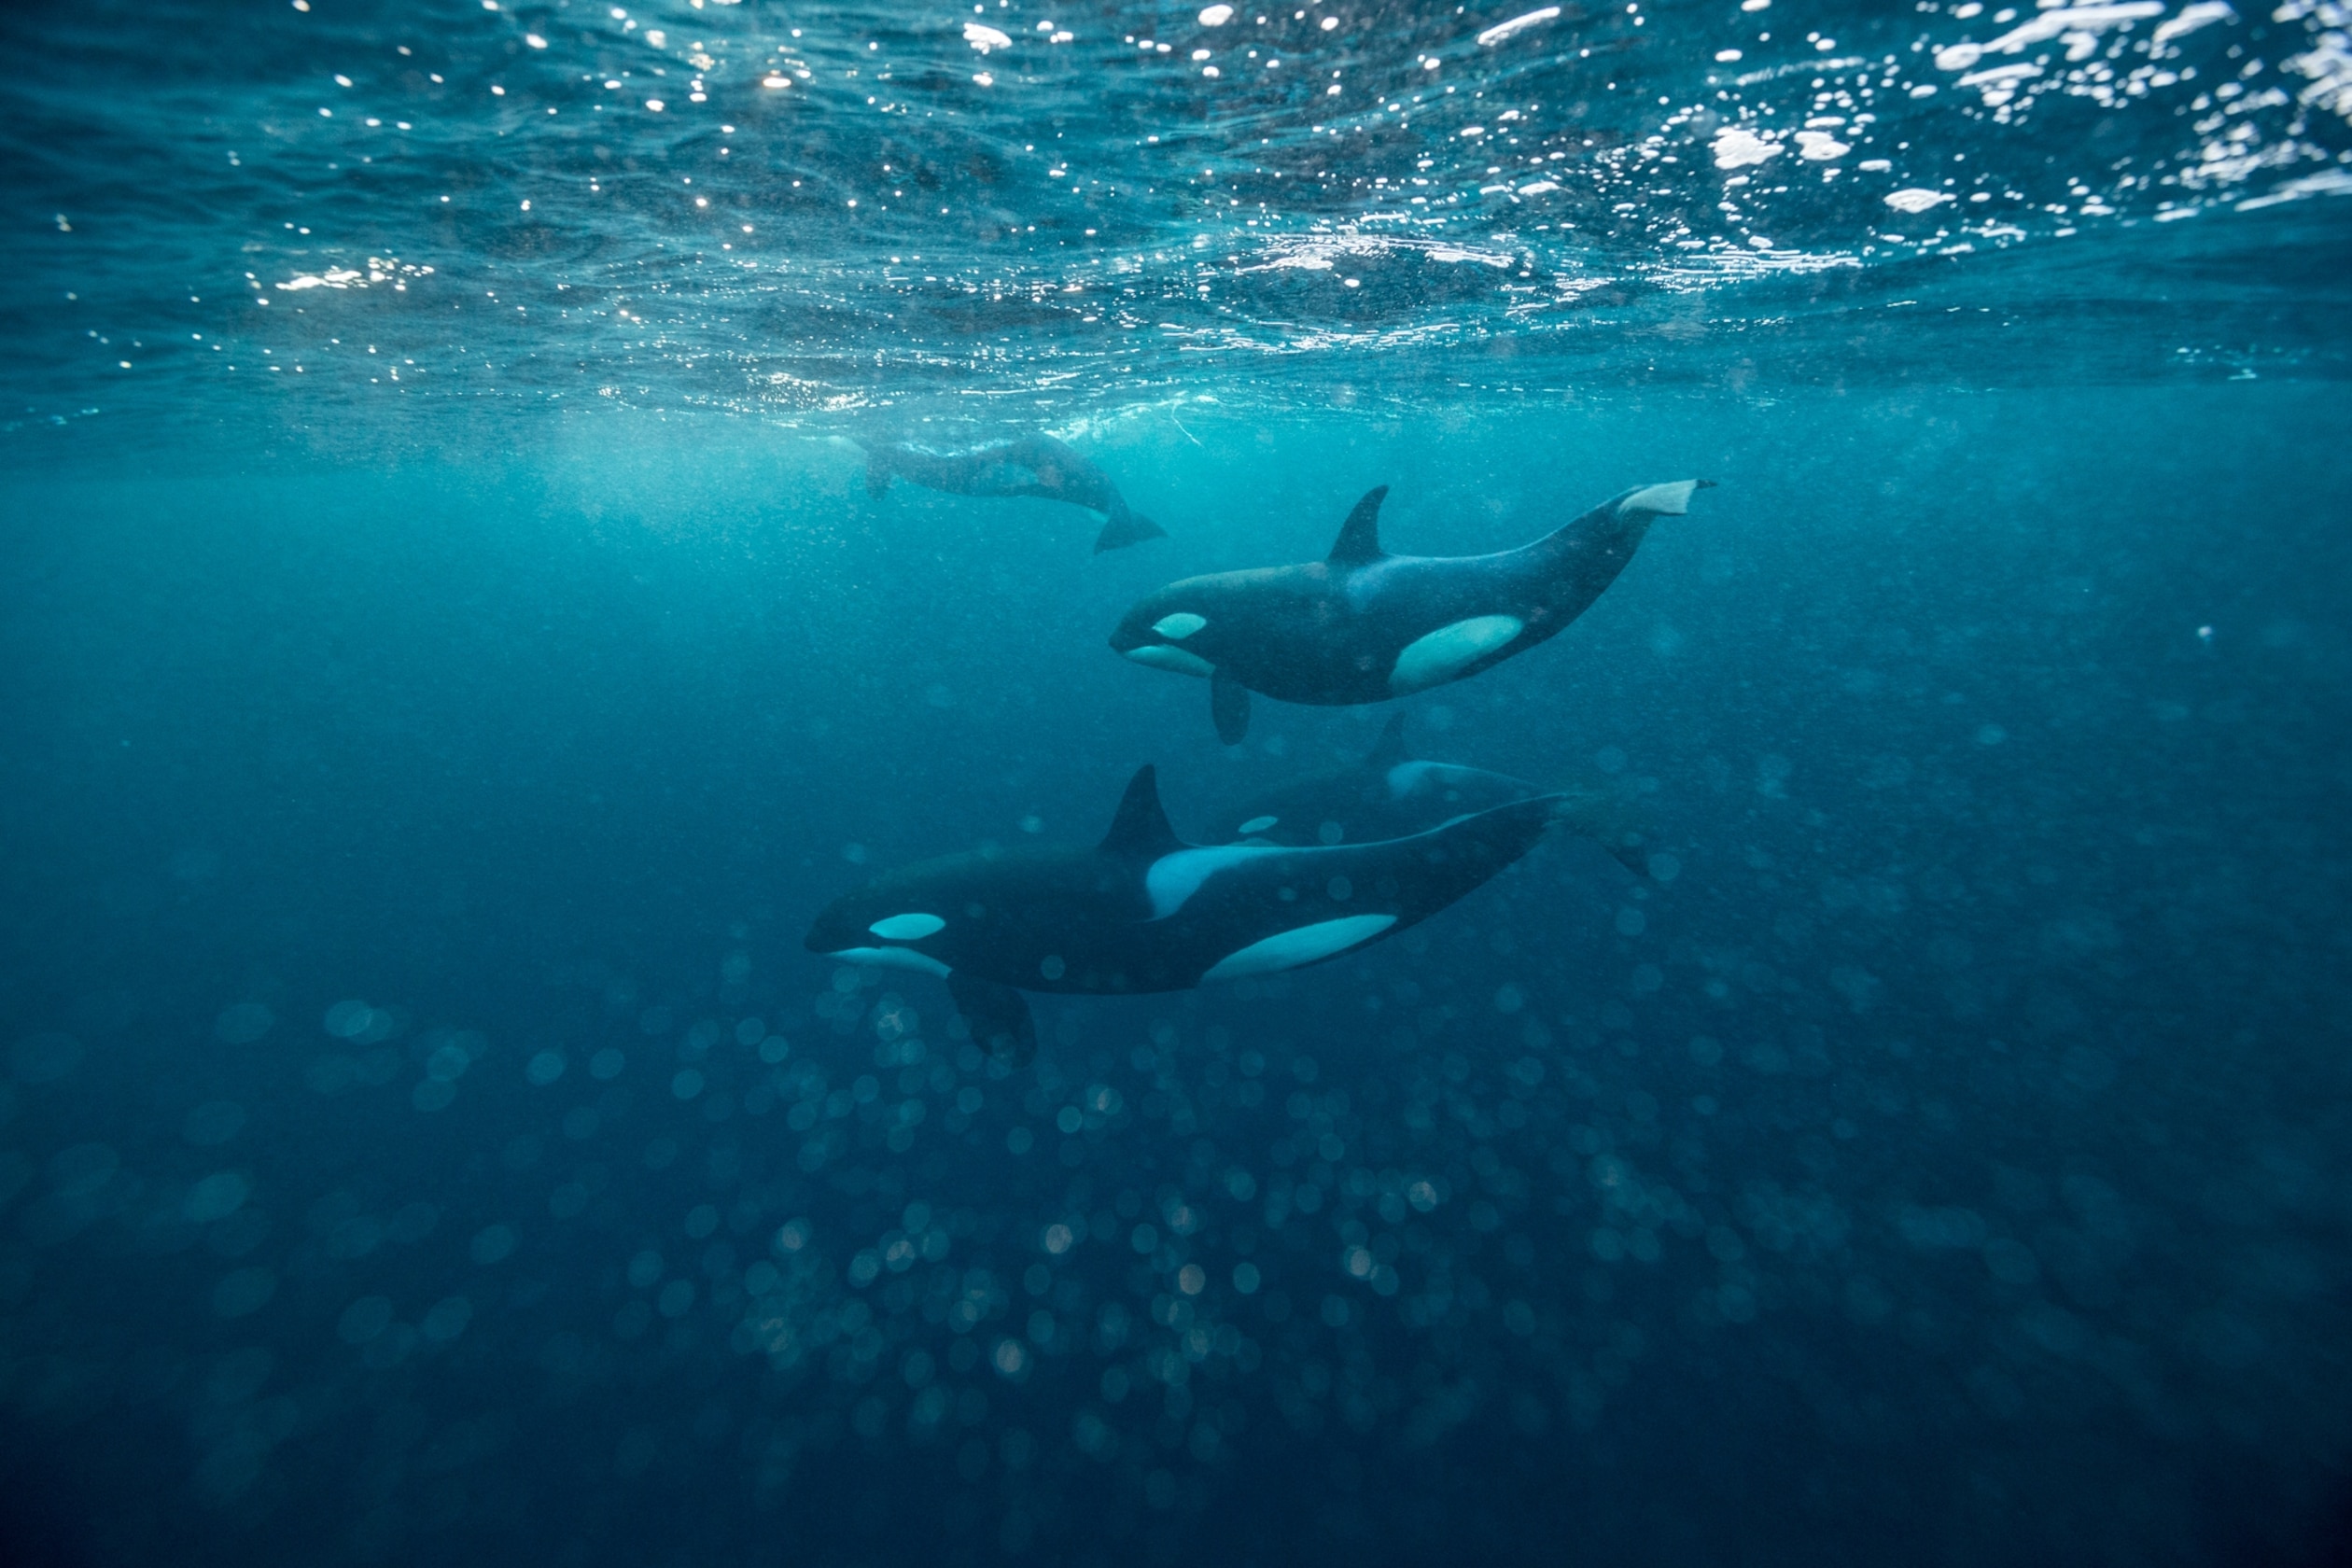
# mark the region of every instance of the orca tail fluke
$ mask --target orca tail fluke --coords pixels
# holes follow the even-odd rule
[[[1130,510],[1122,509],[1110,514],[1097,537],[1093,549],[1096,553],[1140,544],[1153,539],[1167,537],[1165,530],[1150,519]]]
[[[1220,740],[1228,747],[1240,744],[1248,733],[1251,715],[1250,690],[1219,668],[1212,675],[1211,682],[1211,702],[1212,721]]]
[[[1715,487],[1715,481],[1695,479],[1653,484],[1638,488],[1623,497],[1616,505],[1620,516],[1645,513],[1652,515],[1677,516],[1686,515],[1690,498],[1697,490]]]
[[[1015,987],[975,978],[956,971],[946,979],[950,995],[976,1043],[1015,1068],[1027,1065],[1036,1055],[1037,1038],[1033,1016],[1026,998]]]
[[[1552,819],[1580,836],[1590,838],[1635,876],[1646,881],[1655,879],[1649,865],[1653,846],[1639,808],[1622,796],[1609,792],[1571,792],[1556,796]]]
[[[878,452],[869,451],[864,477],[865,491],[870,498],[878,499],[886,494],[891,482],[891,472],[884,456]]]

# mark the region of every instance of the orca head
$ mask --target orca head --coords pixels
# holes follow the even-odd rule
[[[1140,664],[1203,678],[1212,675],[1219,662],[1218,651],[1224,639],[1218,607],[1197,580],[1177,582],[1141,600],[1125,614],[1109,640],[1113,650]]]
[[[1398,763],[1386,771],[1381,783],[1390,802],[1443,813],[1437,819],[1482,812],[1541,793],[1536,786],[1510,777],[1482,769],[1420,760]]]
[[[893,885],[897,878],[859,889],[836,900],[818,916],[805,940],[806,949],[844,962],[914,970],[943,977],[950,973],[957,914],[943,897],[925,898],[919,889]]]

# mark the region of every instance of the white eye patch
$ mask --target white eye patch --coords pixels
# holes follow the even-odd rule
[[[1175,640],[1182,640],[1198,632],[1207,624],[1206,618],[1194,613],[1180,611],[1168,615],[1155,623],[1153,629],[1156,635]]]
[[[942,917],[928,913],[909,912],[891,916],[872,923],[868,929],[872,934],[886,940],[913,941],[931,935],[944,929],[946,923]]]

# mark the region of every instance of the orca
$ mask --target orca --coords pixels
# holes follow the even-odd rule
[[[869,497],[880,498],[895,476],[937,491],[984,497],[1025,497],[1066,501],[1106,515],[1106,521],[1093,546],[1096,553],[1166,536],[1164,528],[1129,508],[1114,484],[1095,464],[1064,443],[1043,434],[1035,433],[944,452],[909,442],[857,442],[867,454],[865,483]]]
[[[1258,844],[1194,846],[1177,837],[1158,799],[1155,769],[1147,764],[1131,778],[1107,835],[1095,847],[987,848],[893,870],[834,901],[812,923],[805,947],[845,962],[908,969],[942,977],[976,1041],[1019,1065],[1035,1053],[1036,1030],[1024,992],[1129,994],[1185,989],[1209,982],[1270,973],[1330,959],[1420,922],[1459,900],[1532,850],[1550,823],[1556,802],[1542,795],[1507,803],[1406,837],[1375,843],[1301,847]]]
[[[1113,650],[1140,664],[1209,679],[1214,726],[1225,744],[1237,745],[1248,733],[1251,692],[1302,705],[1342,706],[1382,702],[1469,677],[1556,635],[1593,603],[1625,567],[1656,517],[1685,514],[1691,495],[1713,482],[1690,480],[1634,487],[1525,547],[1477,557],[1418,557],[1388,554],[1379,542],[1378,517],[1387,486],[1367,492],[1346,519],[1331,553],[1323,561],[1195,577],[1164,587],[1131,607],[1110,639]]]
[[[1533,784],[1501,773],[1414,757],[1405,739],[1406,714],[1393,714],[1369,753],[1349,767],[1301,777],[1228,806],[1216,818],[1225,842],[1299,847],[1374,842],[1421,833],[1459,819],[1548,793]],[[1554,803],[1553,819],[1578,835],[1590,838],[1631,871],[1646,876],[1647,839],[1630,800],[1605,788],[1587,788],[1548,792]]]

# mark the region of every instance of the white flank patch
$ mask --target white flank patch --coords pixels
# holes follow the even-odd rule
[[[1471,618],[1441,628],[1415,640],[1399,654],[1389,681],[1393,692],[1402,696],[1456,679],[1465,666],[1516,637],[1524,627],[1519,619],[1503,614]]]
[[[1253,944],[1223,959],[1202,975],[1203,982],[1231,979],[1281,972],[1329,958],[1380,934],[1397,922],[1394,915],[1360,915],[1319,923],[1279,933]]]
[[[1687,514],[1688,502],[1698,486],[1698,481],[1690,480],[1651,485],[1636,492],[1619,505],[1619,516],[1639,512],[1676,516]]]
[[[1206,619],[1198,614],[1180,611],[1169,614],[1155,623],[1153,629],[1155,634],[1180,642],[1197,633],[1207,624]]]
[[[1127,650],[1126,656],[1140,664],[1205,679],[1213,675],[1215,666],[1196,655],[1175,647],[1163,644],[1153,644]]]
[[[1277,825],[1280,818],[1268,815],[1253,818],[1240,824],[1238,831],[1245,835],[1262,833]]]
[[[944,978],[951,973],[948,965],[913,949],[901,947],[857,947],[833,951],[826,956],[843,962],[878,967],[893,967],[913,970]]]
[[[868,929],[872,934],[891,941],[916,941],[943,930],[946,923],[942,917],[924,912],[910,912],[894,915],[872,923]]]

